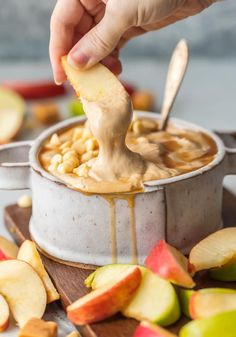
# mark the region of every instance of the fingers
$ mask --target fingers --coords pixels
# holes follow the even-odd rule
[[[86,34],[80,40],[72,49],[69,54],[68,60],[72,65],[85,68],[88,68],[107,57],[116,47],[119,42],[122,35],[129,27],[130,24],[129,19],[130,14],[120,10],[121,6],[119,6],[119,1],[111,1],[117,5],[117,9],[113,4],[112,8],[107,5],[106,9],[105,14],[101,21],[95,26]],[[118,64],[115,60],[108,59],[113,63],[114,62],[116,70],[118,70]]]
[[[63,70],[61,64],[61,57],[69,52],[69,51],[73,45],[74,34],[74,30],[77,25],[83,16],[84,10],[79,1],[75,0],[58,0],[55,8],[51,18],[51,23],[50,28],[51,32],[50,36],[49,51],[53,72],[55,82],[58,84],[62,83],[66,78]]]

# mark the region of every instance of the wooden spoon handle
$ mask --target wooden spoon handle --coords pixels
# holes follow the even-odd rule
[[[186,40],[181,40],[177,45],[172,55],[168,70],[166,83],[163,104],[161,114],[161,118],[159,130],[164,130],[166,127],[168,122],[169,114],[171,110],[176,97],[185,74],[188,62],[188,48]]]

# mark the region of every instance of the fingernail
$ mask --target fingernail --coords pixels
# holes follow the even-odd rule
[[[86,66],[89,60],[88,56],[81,52],[76,50],[77,51],[71,52],[68,56],[68,63],[72,66],[76,68],[80,68]]]
[[[61,86],[63,82],[59,81],[55,79],[54,81],[56,85],[60,86],[60,84]]]

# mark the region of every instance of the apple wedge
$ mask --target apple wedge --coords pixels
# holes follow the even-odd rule
[[[17,255],[18,251],[18,249],[17,245],[10,241],[5,238],[6,237],[0,236],[0,261],[5,260],[11,259],[15,259]]]
[[[145,265],[155,273],[159,276],[173,283],[183,287],[189,288],[193,288],[195,285],[195,283],[190,275],[188,271],[189,267],[189,263],[187,258],[183,254],[173,247],[165,242],[165,240],[160,240],[151,251],[145,261]]]
[[[210,277],[215,280],[233,282],[231,281],[236,281],[236,259],[235,257],[227,263],[221,267],[217,268],[212,268],[214,269],[209,270]]]
[[[0,332],[2,332],[6,330],[8,328],[10,319],[10,313],[8,304],[5,299],[1,294],[0,296]]]
[[[69,81],[70,81],[78,96],[80,96],[88,101],[97,101],[102,98],[111,96],[111,92],[115,89],[117,93],[122,92],[122,93],[126,92],[122,84],[117,78],[110,70],[100,63],[97,64],[85,71],[83,70],[76,69],[70,65],[67,61],[67,55],[62,58],[62,65]]]
[[[224,266],[226,264],[236,255],[236,227],[231,227],[229,228],[225,228],[214,233],[210,235],[201,241],[195,246],[192,249],[189,256],[190,263],[194,266],[196,272],[197,271]]]
[[[190,300],[192,296],[195,292],[196,291],[192,290],[181,289],[179,293],[179,298],[181,310],[184,315],[189,318],[191,318],[189,310],[189,306]]]
[[[180,309],[178,299],[173,286],[167,281],[157,276],[156,274],[144,267],[139,267],[142,273],[142,281],[133,298],[126,307],[122,309],[123,316],[134,318],[138,320],[146,320],[163,325],[168,325],[173,323],[180,317]],[[117,265],[109,265],[99,268],[85,280],[85,284],[92,287],[92,289],[100,289],[100,287],[115,281],[119,276],[122,271],[127,270],[133,266],[127,265],[115,264]]]
[[[209,293],[197,292],[193,294],[190,300],[189,307],[190,315],[192,319],[197,319],[210,317],[223,312],[228,311],[236,310],[236,293]]]
[[[128,270],[121,272],[118,278],[113,282],[108,285],[102,286],[101,288],[97,289],[86,295],[67,307],[67,311],[68,317],[73,323],[77,325],[82,325],[97,322],[105,319],[115,314],[123,308],[132,298],[136,290],[139,286],[141,281],[141,273],[139,267],[133,266]]]
[[[5,298],[15,319],[21,328],[31,317],[40,318],[43,316],[46,306],[46,292],[43,284],[40,278],[34,269],[27,263],[23,261],[17,260],[9,260],[0,262],[0,292]]]
[[[47,272],[44,267],[43,263],[39,254],[36,247],[35,243],[29,240],[25,240],[27,241],[24,241],[19,250],[17,257],[17,259],[24,261],[30,264],[35,270],[43,281],[47,294],[47,303],[50,303],[54,301],[59,299],[60,297],[49,276]]]
[[[0,87],[0,144],[8,143],[10,141],[17,135],[23,123],[24,114],[25,108],[25,104],[23,100],[19,95],[12,91]]]
[[[228,311],[230,312],[225,312],[211,317],[192,321],[181,328],[179,335],[181,337],[232,337],[236,336],[236,329],[235,325],[236,319],[236,311]]]
[[[164,329],[159,326],[153,324],[147,321],[142,321],[136,330],[133,336],[134,337],[177,337],[177,336]]]

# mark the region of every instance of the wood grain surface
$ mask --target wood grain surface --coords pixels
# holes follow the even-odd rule
[[[88,292],[88,289],[84,286],[83,281],[92,271],[61,264],[51,260],[47,257],[41,254],[44,263],[47,270],[55,284],[61,296],[61,302],[64,308],[71,303]],[[127,319],[120,315],[115,316],[102,322],[88,325],[78,328],[83,337],[132,337],[138,322],[132,319]],[[28,227],[31,214],[31,208],[24,209],[20,208],[16,205],[11,205],[5,208],[5,223],[12,236],[19,245],[26,239],[30,238]],[[226,226],[236,226],[236,197],[226,190],[224,190],[223,207],[223,221]],[[197,276],[196,280],[198,288],[219,286],[224,287],[236,288],[236,283],[232,283],[215,282],[209,279],[208,278],[206,273],[202,273]],[[167,329],[178,334],[179,329],[188,321],[183,316],[177,323]]]

